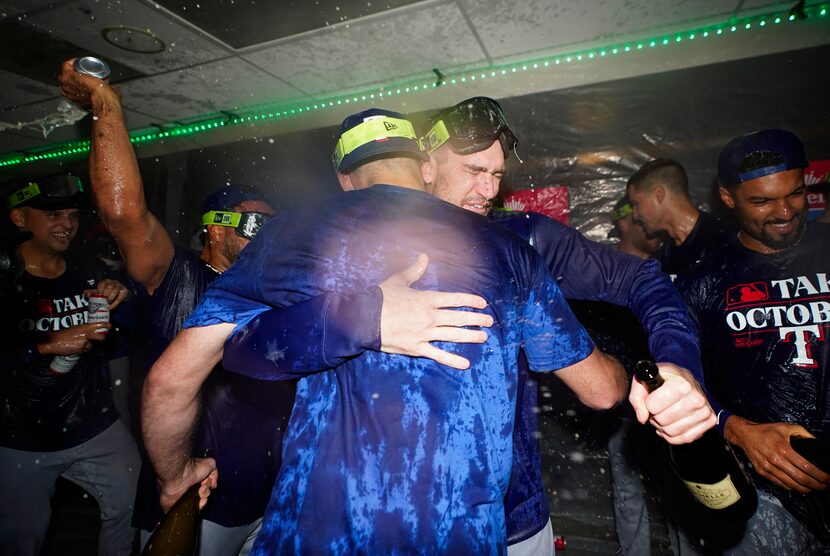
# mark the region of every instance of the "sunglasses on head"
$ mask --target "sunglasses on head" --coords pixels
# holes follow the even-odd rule
[[[518,142],[508,125],[502,109],[495,100],[484,97],[474,97],[438,113],[428,120],[428,131],[421,139],[421,147],[430,154],[446,143],[457,153],[467,155],[487,149],[498,139],[505,154],[514,150]]]
[[[235,232],[238,236],[251,241],[271,215],[266,213],[256,212],[209,211],[202,216],[202,224],[206,226],[211,225],[225,226],[234,228]]]

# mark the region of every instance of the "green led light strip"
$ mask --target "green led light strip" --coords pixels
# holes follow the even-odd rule
[[[685,42],[712,38],[745,30],[759,29],[784,23],[797,22],[797,18],[787,12],[779,12],[744,18],[647,39],[631,41],[549,57],[465,72],[446,78],[440,82],[428,83],[419,80],[354,94],[337,96],[315,101],[309,101],[291,106],[263,105],[252,107],[230,114],[208,116],[197,122],[167,129],[156,127],[131,132],[130,141],[136,145],[163,140],[167,138],[193,135],[224,127],[255,124],[290,117],[338,106],[365,103],[374,103],[375,100],[428,91],[437,87],[510,76],[521,72],[547,70],[560,65],[571,64],[656,48],[677,45]],[[50,145],[31,153],[15,153],[0,157],[0,168],[45,160],[69,158],[88,153],[90,145],[89,139]],[[809,17],[827,17],[828,5],[805,7],[805,14]]]

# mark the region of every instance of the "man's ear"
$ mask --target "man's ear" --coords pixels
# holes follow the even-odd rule
[[[660,204],[662,204],[666,198],[667,194],[666,188],[662,185],[659,184],[654,186],[652,193],[656,201]]]
[[[218,244],[222,242],[224,238],[226,231],[226,227],[217,225],[208,225],[207,228],[207,239],[208,243],[213,244]]]
[[[436,172],[435,166],[436,164],[433,158],[429,156],[428,160],[421,163],[421,172],[423,180],[425,184],[432,184],[435,178]]]
[[[25,211],[20,208],[15,208],[10,210],[10,218],[13,224],[17,227],[21,229],[25,227],[26,217]]]
[[[350,174],[343,174],[337,171],[336,175],[339,182],[340,186],[343,191],[354,191],[355,188],[351,180]]]
[[[734,198],[730,192],[724,187],[720,186],[719,189],[719,194],[720,198],[725,205],[730,209],[735,209],[735,202]]]

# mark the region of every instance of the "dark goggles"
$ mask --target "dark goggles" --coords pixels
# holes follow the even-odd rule
[[[266,213],[256,212],[209,211],[202,216],[202,224],[206,226],[213,225],[233,227],[238,236],[251,241],[271,215]]]
[[[433,116],[427,121],[428,131],[421,139],[421,147],[430,154],[447,142],[456,153],[465,155],[488,149],[495,141],[499,140],[505,155],[514,150],[518,142],[508,125],[502,109],[495,100],[485,97],[474,97],[444,110]]]
[[[74,176],[54,176],[46,178],[42,178],[36,182],[30,182],[24,187],[17,190],[8,197],[9,208],[14,208],[23,205],[31,205],[36,208],[42,205],[59,205],[71,202],[79,194],[84,193],[83,185],[80,179]]]

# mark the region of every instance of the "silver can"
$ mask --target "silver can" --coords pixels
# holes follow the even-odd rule
[[[88,56],[75,59],[73,66],[75,71],[95,77],[104,80],[110,76],[111,72],[109,66],[102,60],[96,57]]]

